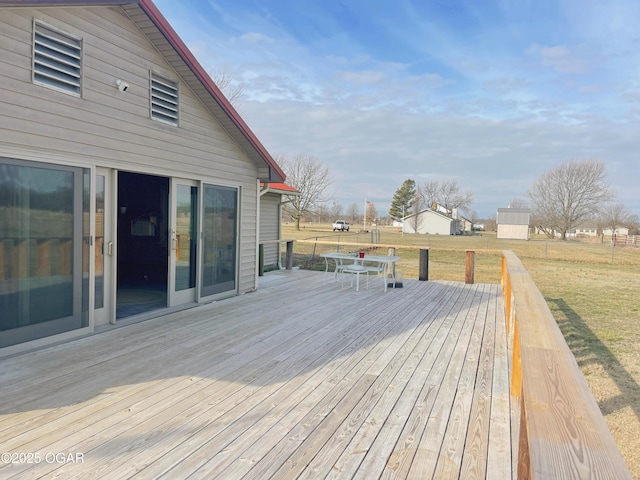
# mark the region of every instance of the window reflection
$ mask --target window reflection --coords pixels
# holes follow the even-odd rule
[[[104,307],[104,263],[105,247],[104,242],[105,220],[104,216],[105,208],[105,177],[99,174],[96,178],[95,228],[95,309]]]
[[[83,251],[75,252],[73,247],[81,241],[83,229],[83,170],[71,168],[47,168],[24,162],[3,163],[0,159],[0,313],[1,347],[70,330],[82,326],[84,322],[82,316],[84,291],[82,283],[83,263],[82,259]]]
[[[176,249],[176,260],[175,273],[176,283],[175,290],[179,291],[195,287],[196,279],[196,264],[197,200],[197,187],[185,185],[177,185],[176,240],[177,244]]]
[[[236,239],[237,203],[237,190],[232,188],[204,185],[203,250],[202,296],[204,296],[236,289]]]

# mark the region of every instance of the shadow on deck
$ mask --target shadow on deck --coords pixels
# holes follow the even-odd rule
[[[174,478],[192,475],[196,478],[454,478],[511,478],[510,410],[506,336],[503,300],[498,285],[466,285],[457,283],[405,281],[405,288],[382,292],[381,281],[372,282],[368,290],[343,289],[330,277],[318,272],[290,271],[265,275],[258,291],[0,361],[0,442],[5,452],[82,453],[83,463],[0,464],[1,478],[57,474],[77,478]]]

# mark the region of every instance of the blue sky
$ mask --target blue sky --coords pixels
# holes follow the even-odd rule
[[[304,0],[288,2],[280,0],[155,0],[157,5],[205,68],[212,72],[224,70],[242,87],[243,95],[238,104],[239,112],[272,155],[312,154],[328,167],[334,179],[331,195],[342,205],[363,204],[365,197],[375,203],[379,213],[386,216],[392,196],[406,178],[414,179],[419,186],[429,181],[455,178],[462,189],[474,191],[473,208],[480,217],[489,217],[514,198],[526,199],[526,191],[538,176],[566,160],[596,159],[605,162],[618,200],[640,216],[640,3],[636,0],[415,0]]]

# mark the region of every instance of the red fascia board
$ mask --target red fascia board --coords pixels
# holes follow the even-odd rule
[[[221,107],[255,148],[270,168],[274,170],[278,176],[284,180],[287,177],[265,148],[216,85],[165,18],[151,0],[137,0],[140,6],[155,24],[193,72],[208,90]]]
[[[298,190],[291,186],[286,184],[287,183],[276,182],[272,182],[267,184],[268,188],[275,190],[286,191],[294,193],[300,193]],[[265,183],[261,181],[261,187],[265,187]]]
[[[23,7],[46,6],[105,6],[122,5],[134,3],[138,1],[126,0],[0,0],[0,6],[13,7]]]

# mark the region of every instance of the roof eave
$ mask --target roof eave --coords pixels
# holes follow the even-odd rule
[[[198,79],[204,86],[240,132],[244,135],[266,164],[269,170],[269,181],[284,181],[286,176],[277,163],[258,139],[214,82],[159,10],[151,0],[138,0],[133,2],[119,2],[123,3],[137,3],[153,22]]]

